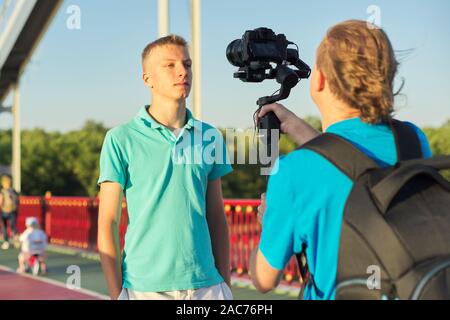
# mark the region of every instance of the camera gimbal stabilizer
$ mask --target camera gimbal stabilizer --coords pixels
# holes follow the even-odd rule
[[[299,58],[298,49],[288,48],[293,43],[287,40],[284,34],[280,34],[276,35],[271,29],[265,28],[259,28],[257,29],[245,32],[242,38],[232,41],[227,48],[226,53],[227,58],[231,64],[239,67],[238,72],[234,73],[234,78],[238,78],[245,82],[261,82],[266,79],[275,79],[281,86],[278,94],[270,96],[261,97],[257,101],[258,108],[257,113],[265,105],[270,104],[285,99],[289,96],[291,89],[296,86],[300,79],[305,79],[309,77],[311,72],[310,67]],[[265,139],[268,152],[267,153],[268,157],[272,158],[271,134],[271,130],[276,129],[280,130],[280,121],[273,112],[269,112],[265,116],[261,118],[257,127],[267,133]],[[271,65],[276,63],[276,68]],[[289,67],[293,65],[296,69]]]

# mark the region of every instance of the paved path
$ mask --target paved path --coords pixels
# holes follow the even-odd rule
[[[109,299],[106,285],[99,260],[98,254],[82,252],[78,252],[72,249],[52,246],[47,253],[48,258],[47,263],[49,273],[45,276],[34,277],[28,274],[24,275],[17,274],[13,271],[17,268],[17,257],[19,250],[12,248],[8,250],[0,250],[0,300],[11,299],[98,299]],[[296,299],[296,295],[299,290],[295,288],[281,287],[274,293],[264,295],[259,293],[254,289],[249,280],[245,278],[233,277],[232,282],[232,291],[235,300],[263,300]],[[83,289],[79,290],[70,290],[66,288],[65,283],[71,275],[69,266],[77,266],[81,272],[81,279],[80,284]]]
[[[29,275],[24,275],[18,274],[8,268],[0,267],[0,300],[97,300],[103,298],[99,295],[93,294],[76,290],[67,289],[62,283],[40,277],[33,277]]]

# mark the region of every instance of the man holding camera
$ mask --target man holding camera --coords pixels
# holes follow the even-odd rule
[[[254,284],[259,291],[268,292],[279,284],[285,266],[293,256],[305,248],[309,272],[314,281],[309,283],[304,292],[304,299],[334,299],[336,294],[336,279],[340,238],[344,207],[353,183],[349,178],[324,157],[308,149],[299,149],[278,160],[278,172],[270,177],[266,194],[262,195],[258,215],[263,227],[259,247],[251,255],[250,272]],[[398,66],[389,39],[381,29],[369,27],[365,21],[352,20],[337,25],[330,29],[317,50],[316,60],[311,77],[310,94],[321,114],[323,132],[332,133],[346,139],[381,166],[393,165],[396,161],[396,148],[392,131],[388,123],[392,118],[394,99],[393,85]],[[275,113],[281,122],[281,131],[289,135],[301,146],[320,134],[280,104],[271,104],[263,107],[258,116],[261,117],[271,111]],[[418,135],[424,157],[430,157],[431,153],[427,140],[422,131],[412,124],[408,123]]]

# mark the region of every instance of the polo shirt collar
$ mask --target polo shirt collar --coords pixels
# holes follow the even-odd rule
[[[163,128],[165,126],[163,126],[150,116],[148,112],[147,111],[148,105],[146,105],[141,108],[138,113],[138,118],[141,120],[148,126],[155,129],[159,128]]]
[[[162,128],[166,128],[161,124],[159,123],[152,117],[151,117],[147,110],[149,108],[149,104],[141,108],[138,113],[138,118],[143,121],[148,126],[154,129]],[[193,116],[191,112],[187,107],[186,110],[186,123],[183,128],[190,129],[194,127],[198,129],[201,124],[200,121],[196,120]]]
[[[192,129],[190,128],[194,127],[196,121],[195,120],[190,110],[186,108],[186,123],[184,127],[187,129]]]

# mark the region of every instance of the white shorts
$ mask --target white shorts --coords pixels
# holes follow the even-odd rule
[[[232,292],[228,285],[224,282],[223,282],[216,285],[208,287],[189,290],[185,290],[161,292],[141,292],[130,289],[123,288],[117,300],[233,300]]]

